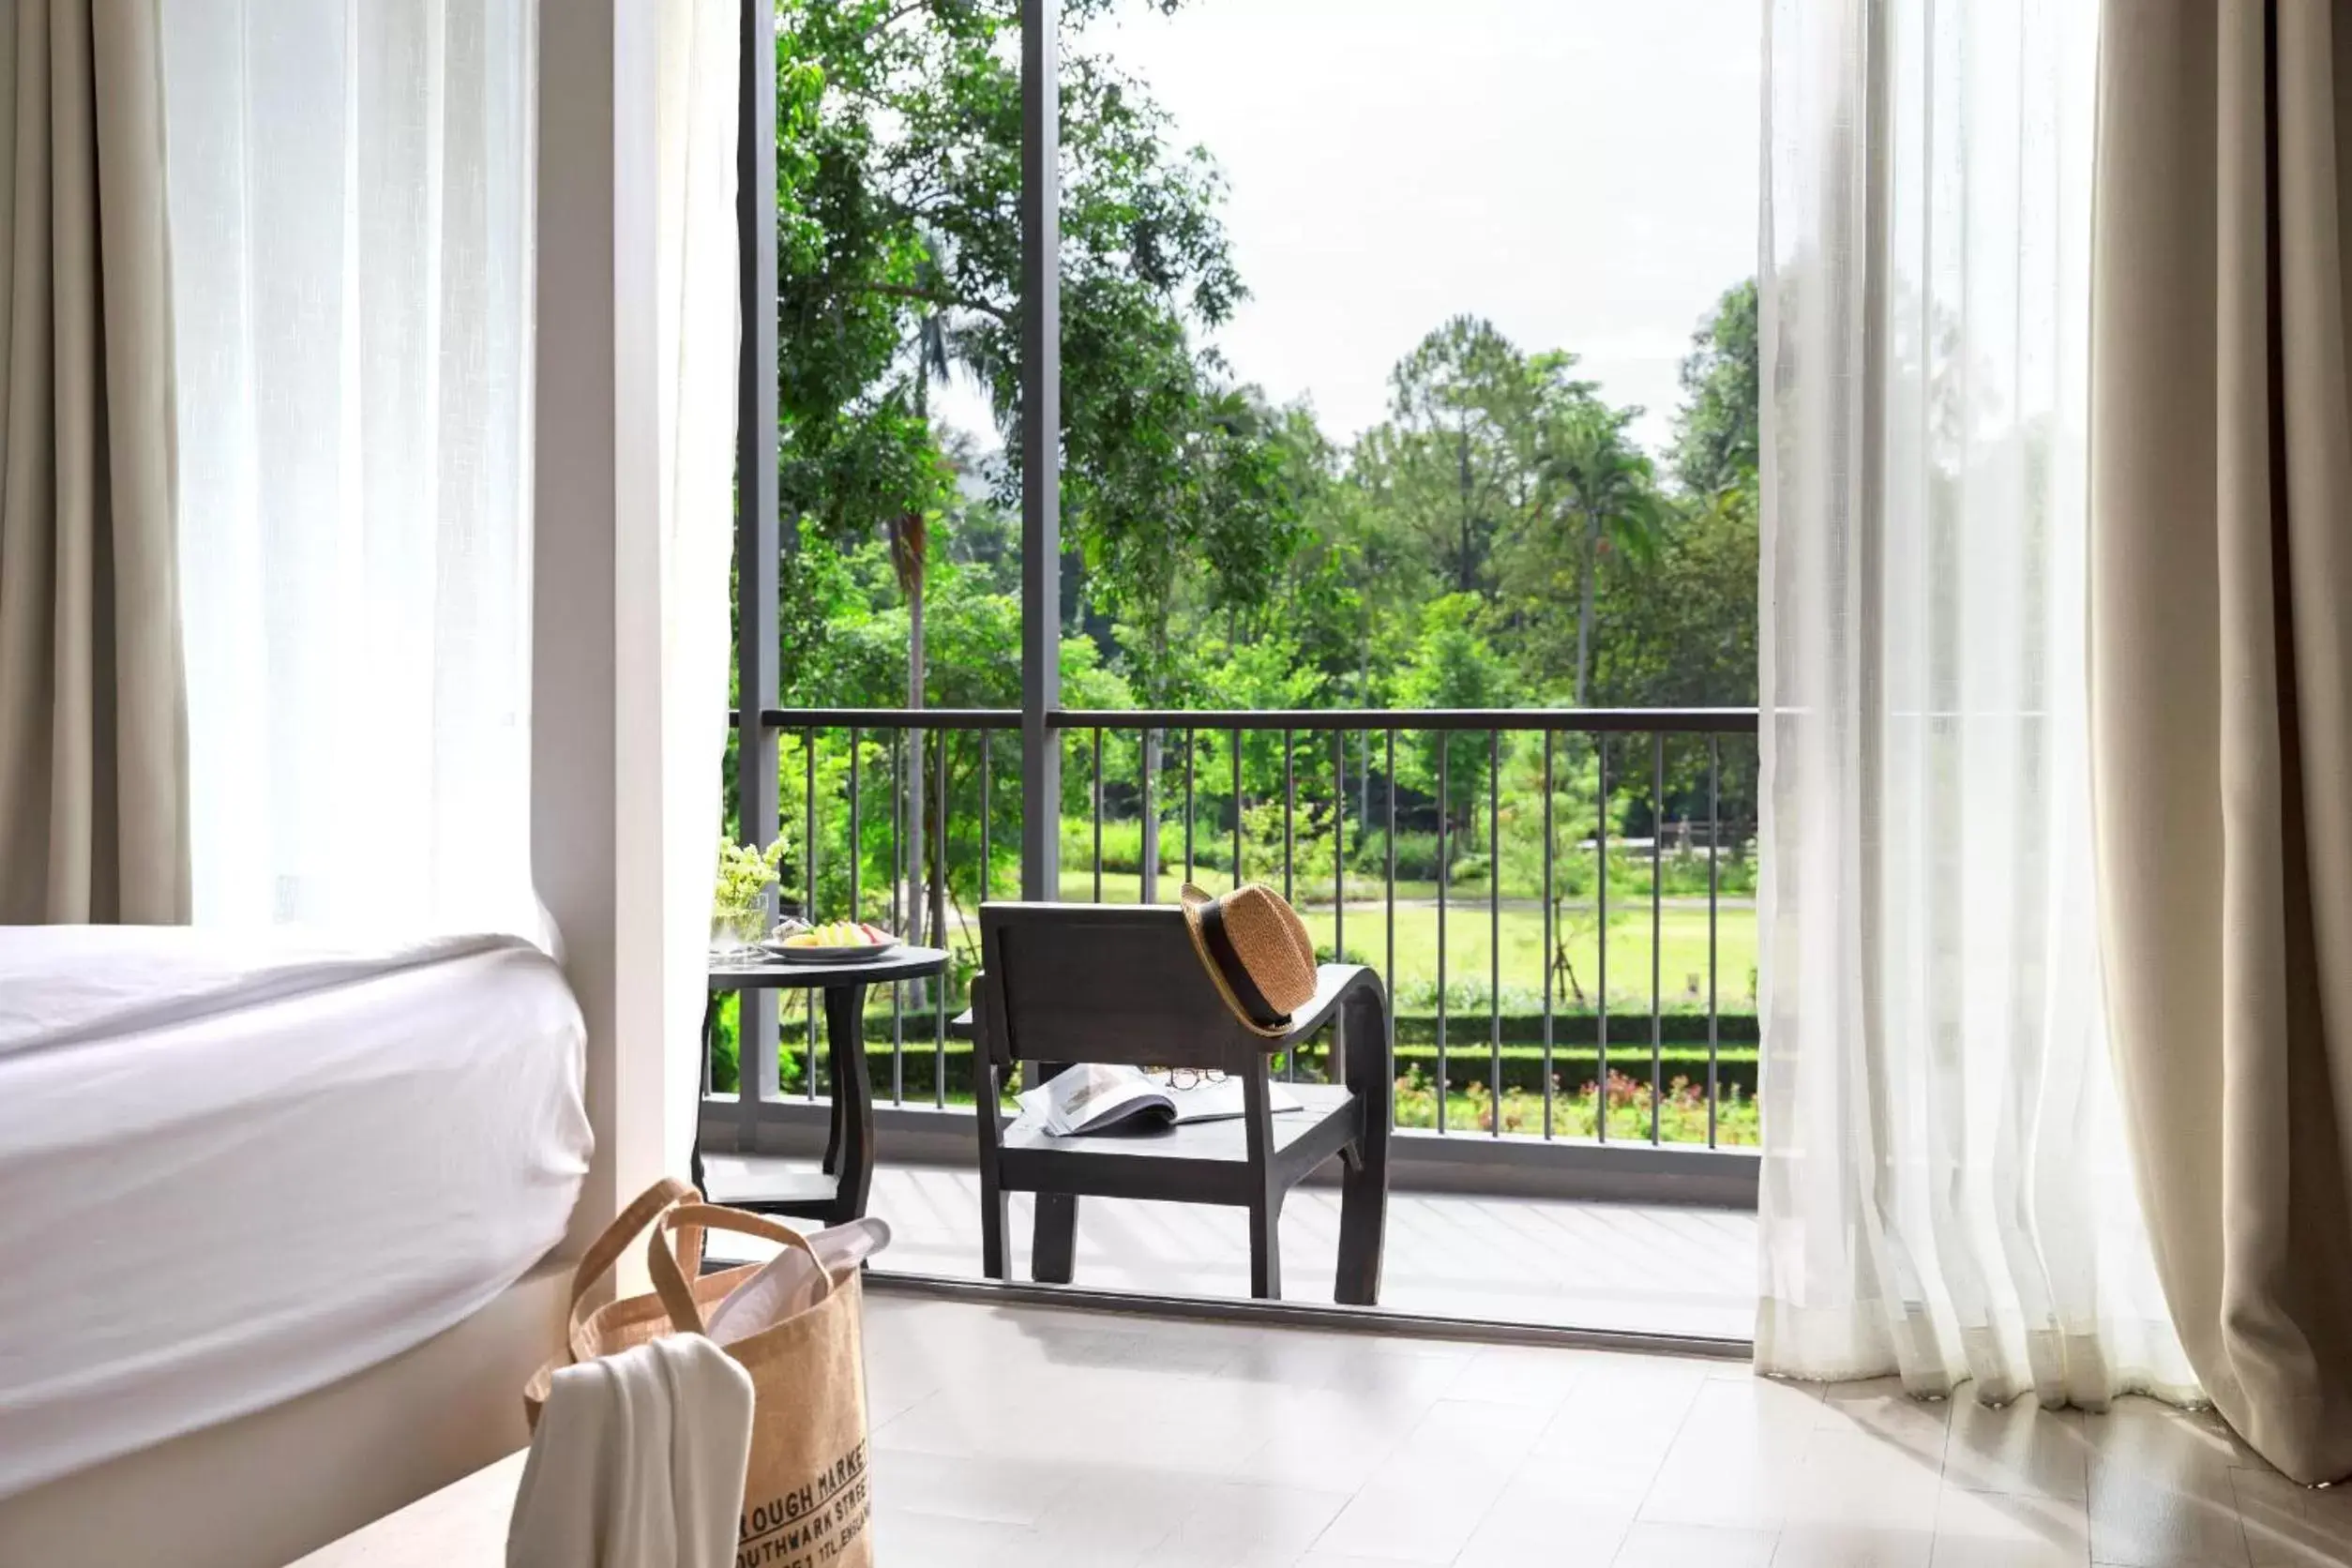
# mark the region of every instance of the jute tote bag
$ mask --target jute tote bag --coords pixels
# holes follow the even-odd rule
[[[795,1316],[725,1347],[751,1376],[755,1393],[753,1425],[735,1568],[872,1568],[867,1459],[867,1406],[861,1335],[863,1293],[854,1270],[838,1279],[828,1277],[819,1301]],[[665,1178],[632,1203],[591,1246],[574,1274],[567,1358],[572,1363],[616,1352],[670,1333],[703,1331],[707,1311],[761,1266],[756,1263],[700,1275],[704,1230],[724,1229],[809,1251],[802,1234],[759,1214],[701,1203],[691,1186]],[[579,1304],[640,1232],[647,1232],[647,1263],[656,1292],[616,1300],[583,1315]],[[535,1427],[559,1362],[551,1362],[535,1372],[525,1388],[526,1415]]]

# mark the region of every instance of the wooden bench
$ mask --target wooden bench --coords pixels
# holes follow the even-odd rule
[[[1320,965],[1316,996],[1279,1038],[1254,1034],[1229,1012],[1203,968],[1179,908],[1006,902],[982,906],[983,972],[975,979],[975,1078],[985,1272],[1005,1278],[1009,1193],[1038,1196],[1032,1273],[1042,1283],[1071,1281],[1078,1198],[1092,1196],[1183,1201],[1245,1208],[1250,1228],[1252,1296],[1280,1298],[1279,1219],[1289,1190],[1334,1157],[1346,1164],[1335,1298],[1344,1304],[1377,1305],[1381,1267],[1393,1086],[1385,992],[1377,973],[1363,965]],[[1003,1127],[999,1104],[1018,1062],[1034,1066],[1033,1084],[1079,1062],[1225,1072],[1244,1086],[1241,1118],[1077,1138]],[[1271,1061],[1328,1032],[1332,1084],[1284,1083],[1304,1109],[1274,1114]]]

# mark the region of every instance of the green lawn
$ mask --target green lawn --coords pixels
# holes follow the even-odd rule
[[[1669,1088],[1660,1108],[1661,1135],[1670,1143],[1704,1142],[1708,1135],[1703,1047],[1691,1043],[1708,1002],[1710,914],[1703,899],[1669,898],[1659,912],[1661,1008],[1687,1017],[1680,1031],[1667,1024],[1668,1056],[1661,1078],[1689,1079],[1681,1093]],[[1483,897],[1449,891],[1446,1004],[1453,1018],[1448,1130],[1474,1133],[1493,1124],[1484,1079],[1489,1059],[1487,999],[1494,930]],[[1651,998],[1651,912],[1645,897],[1611,909],[1608,947],[1611,1053],[1610,1137],[1647,1142],[1650,1125],[1648,1042]],[[1396,1126],[1431,1128],[1438,1121],[1430,1045],[1439,943],[1434,885],[1399,884],[1395,973],[1389,976],[1400,1015]],[[1510,899],[1499,911],[1506,1081],[1501,1118],[1505,1136],[1540,1137],[1544,1129],[1539,1076],[1525,1061],[1537,1048],[1545,967],[1543,909],[1531,899]],[[1758,1138],[1753,1080],[1756,912],[1744,900],[1718,905],[1714,934],[1718,1011],[1748,1032],[1726,1033],[1724,1098],[1717,1110],[1717,1139],[1726,1145],[1753,1145]],[[1552,1132],[1558,1138],[1593,1136],[1591,1018],[1561,1027]],[[1581,1003],[1560,987],[1553,994],[1555,1015],[1589,1014],[1599,981],[1599,931],[1591,904],[1572,909],[1567,955],[1584,992]],[[1387,904],[1376,896],[1349,903],[1344,920],[1349,955],[1388,972]],[[927,1103],[930,1093],[930,1025],[926,1018],[909,1028],[907,1073],[910,1097]],[[1319,947],[1332,946],[1335,912],[1301,886],[1302,912]],[[1136,902],[1139,885],[1134,873],[1105,873],[1101,897],[1116,904]],[[950,1101],[969,1095],[966,1046],[950,1047]],[[1091,870],[1063,872],[1062,897],[1083,902],[1095,896]],[[732,1084],[732,1018],[722,1014],[724,1088]],[[1179,879],[1166,876],[1157,889],[1162,900],[1173,900]],[[887,1023],[869,1021],[869,1041],[888,1041]],[[785,1030],[788,1060],[800,1037],[797,1019]],[[877,1087],[887,1097],[886,1069],[877,1068]]]
[[[1710,937],[1706,902],[1669,898],[1659,913],[1661,1003],[1668,1010],[1701,1011],[1706,1007]],[[1608,927],[1608,997],[1612,1011],[1647,1013],[1651,1002],[1651,911],[1645,898],[1621,909],[1612,902]],[[1493,929],[1484,897],[1449,894],[1445,947],[1449,1003],[1473,996],[1483,1010],[1491,971]],[[1752,902],[1720,904],[1714,932],[1717,1006],[1724,1013],[1751,1013],[1755,1009],[1756,917]],[[1545,967],[1542,907],[1531,900],[1507,900],[1500,912],[1500,982],[1506,1003],[1515,996],[1532,1004],[1541,997]],[[1396,910],[1395,964],[1390,986],[1407,1006],[1432,998],[1437,971],[1439,912],[1432,902],[1415,901]],[[1345,942],[1350,956],[1388,970],[1387,912],[1384,900],[1350,901],[1345,912]],[[1596,912],[1588,903],[1573,911],[1566,944],[1570,965],[1589,1002],[1599,989],[1600,936]],[[1335,922],[1329,903],[1304,902],[1302,912],[1319,947],[1330,949]],[[1138,879],[1133,874],[1105,873],[1102,897],[1108,902],[1133,902],[1138,896]],[[1094,897],[1092,872],[1063,872],[1062,897],[1084,901]],[[1565,1011],[1574,1004],[1563,987],[1555,989],[1555,1008]],[[1174,898],[1175,879],[1162,879],[1161,898]],[[1312,889],[1298,888],[1303,900],[1313,898]],[[1400,900],[1413,896],[1400,885]],[[1222,882],[1203,882],[1215,892]]]

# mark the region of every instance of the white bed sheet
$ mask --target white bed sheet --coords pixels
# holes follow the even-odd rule
[[[0,1498],[128,1451],[296,1396],[398,1354],[472,1315],[561,1241],[592,1150],[582,1098],[584,1029],[575,1001],[548,956],[510,937],[474,937],[362,948],[177,928],[0,927]]]

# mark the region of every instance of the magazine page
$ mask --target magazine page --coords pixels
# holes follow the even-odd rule
[[[1244,1084],[1238,1078],[1208,1078],[1177,1089],[1139,1068],[1124,1064],[1082,1063],[1070,1066],[1048,1083],[1020,1094],[1015,1130],[1039,1130],[1058,1138],[1149,1131],[1173,1124],[1187,1124],[1242,1118],[1247,1109]],[[1276,1114],[1302,1110],[1302,1103],[1279,1082],[1269,1085],[1270,1110]]]
[[[1070,1066],[1048,1082],[1019,1095],[1019,1123],[1037,1126],[1051,1136],[1065,1137],[1109,1129],[1148,1118],[1162,1126],[1174,1118],[1168,1091],[1135,1066],[1122,1064],[1082,1063]]]
[[[1171,1091],[1172,1120],[1177,1125],[1242,1118],[1246,1110],[1244,1085],[1239,1078],[1227,1078],[1198,1082],[1185,1089]],[[1274,1115],[1301,1110],[1304,1107],[1280,1082],[1269,1084],[1270,1109]]]

